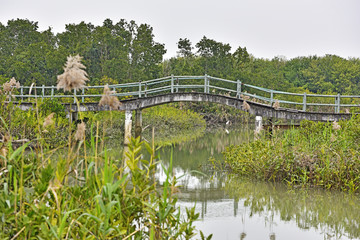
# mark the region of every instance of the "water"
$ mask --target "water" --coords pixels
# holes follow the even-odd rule
[[[316,189],[290,189],[282,184],[277,184],[243,180],[235,178],[230,178],[220,173],[213,174],[206,171],[209,157],[221,160],[223,149],[232,144],[239,144],[251,140],[252,136],[251,131],[246,127],[239,130],[227,130],[223,129],[216,132],[206,134],[202,138],[175,146],[173,150],[173,173],[180,178],[178,182],[181,186],[179,196],[179,204],[180,208],[196,206],[196,210],[200,213],[200,220],[196,222],[197,228],[203,231],[206,235],[213,234],[213,239],[247,239],[300,239],[360,239],[360,198],[356,195],[350,195],[339,192],[333,192]],[[160,154],[165,166],[169,166],[167,161],[170,157],[171,147],[160,149]],[[161,182],[165,179],[165,175],[160,168],[156,176]],[[206,177],[196,171],[207,172]]]

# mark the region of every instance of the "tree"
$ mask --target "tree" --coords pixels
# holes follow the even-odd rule
[[[193,56],[192,49],[193,49],[192,44],[189,39],[185,38],[184,39],[180,38],[177,44],[179,50],[178,53],[181,56],[185,58]]]

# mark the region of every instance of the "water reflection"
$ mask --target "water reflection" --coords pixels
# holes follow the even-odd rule
[[[220,173],[204,176],[192,170],[204,169],[199,167],[204,165],[210,157],[221,158],[221,152],[228,146],[232,144],[240,144],[251,139],[251,131],[246,128],[240,128],[240,130],[232,131],[227,134],[224,130],[214,133],[210,133],[201,138],[186,144],[175,145],[173,157],[173,173],[180,178],[181,191],[179,195],[179,204],[181,208],[190,207],[196,204],[196,209],[201,215],[201,220],[196,223],[197,227],[207,234],[214,233],[213,239],[341,239],[360,239],[360,196],[348,195],[344,193],[310,189],[294,189],[290,190],[284,185],[247,181],[234,178],[228,178]],[[161,159],[170,159],[170,148],[164,148],[160,151]],[[161,183],[166,177],[160,168],[158,169],[157,178]],[[164,166],[168,166],[166,161]]]

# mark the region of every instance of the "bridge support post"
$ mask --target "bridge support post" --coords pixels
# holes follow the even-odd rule
[[[125,113],[125,127],[124,132],[124,145],[127,146],[130,144],[131,135],[132,121],[132,111],[130,110],[126,110]]]
[[[140,137],[141,139],[142,127],[142,114],[141,109],[136,109],[135,114],[135,138]]]
[[[71,123],[72,122],[76,122],[78,119],[78,112],[73,110],[72,109],[69,115],[71,116],[69,116],[70,118]]]
[[[255,132],[259,132],[261,131],[263,127],[262,118],[261,116],[256,116],[255,119]]]

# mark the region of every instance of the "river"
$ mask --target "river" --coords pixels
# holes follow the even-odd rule
[[[341,192],[327,191],[319,189],[291,189],[283,184],[268,183],[244,180],[237,177],[229,177],[225,174],[220,172],[215,173],[207,171],[210,156],[220,161],[222,157],[221,152],[228,146],[232,144],[241,144],[254,138],[248,127],[240,127],[236,130],[223,129],[207,133],[202,137],[192,141],[175,145],[172,151],[170,147],[163,147],[159,152],[164,165],[168,167],[171,154],[173,150],[173,174],[179,177],[180,193],[178,193],[180,208],[191,207],[195,205],[196,209],[201,215],[195,225],[207,235],[213,234],[213,240],[236,239],[272,239],[292,239],[296,240],[310,239],[314,240],[321,239],[360,239],[360,199],[358,195],[351,195]],[[166,177],[160,167],[156,177],[162,182]],[[206,176],[201,174],[197,171],[205,172]]]

